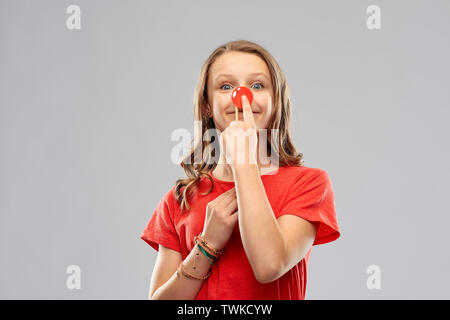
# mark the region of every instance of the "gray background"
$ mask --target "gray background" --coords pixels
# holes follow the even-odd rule
[[[450,222],[448,204],[450,113],[450,40],[450,2],[445,1],[61,1],[10,1],[0,0],[0,299],[145,299],[157,253],[139,237],[161,197],[184,172],[171,161],[171,132],[180,127],[193,132],[192,98],[201,65],[213,49],[229,40],[246,39],[260,43],[273,54],[286,74],[292,91],[293,106],[292,135],[298,150],[304,153],[305,165],[324,169],[329,173],[335,190],[336,206],[342,236],[337,242],[313,247],[308,272],[307,299],[450,299],[450,264],[447,234]],[[79,264],[81,271],[81,290],[69,290],[66,286],[66,267]],[[368,31],[366,9],[371,3],[381,7],[381,30]],[[66,9],[71,3],[81,7],[81,30],[68,30]],[[381,268],[381,290],[368,290],[366,267],[374,264]]]

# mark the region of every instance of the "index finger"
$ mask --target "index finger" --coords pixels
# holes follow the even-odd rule
[[[224,198],[226,197],[235,195],[235,187],[232,187],[232,188],[224,192],[221,196],[225,197]]]
[[[235,196],[235,187],[232,188],[224,192],[213,200],[218,203],[219,203],[225,200],[226,199],[233,199]]]
[[[247,122],[250,126],[255,127],[254,119],[251,107],[246,95],[242,95],[241,100],[242,98],[243,114],[244,122]]]
[[[234,193],[235,191],[235,187],[233,187],[231,188],[225,192],[223,193]]]
[[[232,187],[232,188],[224,192],[217,197],[218,198],[223,198],[233,194],[234,192],[235,194],[235,187]]]

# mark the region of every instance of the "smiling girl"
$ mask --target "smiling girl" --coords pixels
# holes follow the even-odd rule
[[[303,153],[297,153],[289,133],[291,106],[287,81],[277,62],[267,50],[252,42],[240,40],[227,43],[213,51],[202,67],[194,98],[194,120],[201,121],[202,133],[182,163],[187,177],[178,181],[162,198],[140,237],[159,252],[151,279],[149,298],[170,300],[189,299],[201,300],[244,299],[300,300],[305,298],[308,260],[313,246],[336,240],[341,235],[335,211],[333,188],[328,174],[322,169],[303,166]],[[235,108],[231,100],[231,91],[240,86],[246,86],[252,91],[253,99],[251,106],[245,94],[242,98],[243,107],[236,121]],[[263,164],[259,150],[261,129],[267,129],[266,145],[270,156],[277,155],[277,163]],[[248,140],[241,148],[235,148],[233,142],[245,134]],[[220,139],[203,140],[203,134],[212,129]],[[201,148],[202,158],[200,164],[193,161],[197,148]],[[219,155],[210,153],[212,145]]]

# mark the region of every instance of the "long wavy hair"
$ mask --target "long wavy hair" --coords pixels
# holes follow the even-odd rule
[[[213,189],[215,183],[208,173],[218,165],[214,159],[218,159],[217,155],[212,156],[210,144],[216,144],[212,150],[220,150],[217,135],[212,139],[204,139],[204,135],[216,130],[213,118],[207,117],[205,110],[207,103],[207,82],[210,68],[217,58],[227,52],[234,51],[255,54],[266,62],[271,74],[272,85],[274,92],[274,110],[267,129],[267,151],[270,156],[276,149],[271,147],[271,129],[278,129],[278,146],[275,151],[279,153],[279,167],[286,166],[303,166],[303,154],[297,152],[292,142],[289,130],[291,114],[291,105],[289,87],[285,76],[274,57],[265,49],[256,43],[244,40],[238,40],[223,44],[214,50],[203,64],[194,93],[194,120],[201,122],[201,131],[191,142],[190,152],[185,156],[180,164],[188,177],[179,179],[175,183],[174,196],[180,204],[181,212],[186,208],[190,211],[189,200],[196,190],[202,177],[209,179],[211,183],[209,190],[201,195],[208,195]],[[202,158],[200,163],[194,159],[194,154],[201,154]]]

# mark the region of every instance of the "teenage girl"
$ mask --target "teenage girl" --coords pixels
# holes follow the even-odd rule
[[[289,127],[291,112],[289,89],[285,75],[272,55],[258,44],[243,40],[226,43],[214,50],[203,65],[194,95],[194,120],[201,121],[202,133],[181,165],[188,176],[184,179],[178,179],[173,187],[164,195],[140,237],[158,251],[150,285],[149,299],[183,300],[220,299],[269,299],[300,300],[305,298],[307,278],[307,266],[312,246],[334,241],[340,236],[331,181],[325,170],[303,166],[303,153],[297,153],[290,136]],[[235,107],[231,100],[231,92],[239,86],[246,86],[252,91],[253,99],[251,105],[246,95],[242,97],[242,107],[236,120]],[[268,155],[278,154],[278,163],[263,164],[260,155],[260,129],[267,129],[265,137]],[[249,133],[244,148],[234,148],[233,139],[242,137],[244,132]],[[214,131],[217,139],[204,139],[203,134]],[[194,160],[199,147],[202,156],[199,162]],[[271,132],[276,132],[275,141]]]

